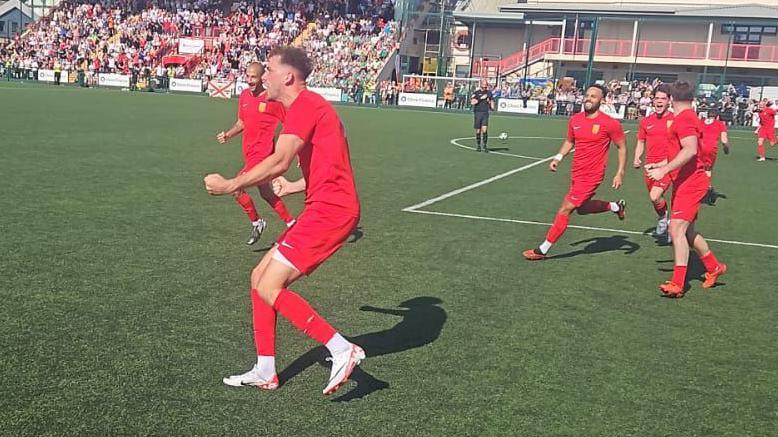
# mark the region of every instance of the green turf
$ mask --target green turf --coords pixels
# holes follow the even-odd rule
[[[364,211],[360,238],[294,287],[342,332],[365,345],[370,357],[335,402],[320,395],[329,372],[314,344],[284,321],[279,321],[278,364],[286,383],[275,393],[226,387],[220,382],[223,375],[246,370],[254,360],[247,284],[249,271],[283,225],[271,214],[269,232],[254,250],[243,245],[248,229],[245,217],[230,198],[210,198],[202,188],[202,176],[211,170],[231,174],[240,168],[240,144],[217,145],[214,135],[233,121],[236,102],[186,96],[4,84],[0,85],[1,158],[0,233],[0,435],[61,435],[570,435],[774,435],[778,426],[778,273],[778,249],[711,243],[716,252],[732,268],[721,286],[705,292],[694,277],[687,298],[677,301],[660,298],[655,286],[670,275],[672,253],[648,236],[571,228],[553,251],[558,258],[535,264],[520,259],[520,251],[538,244],[547,229],[543,226],[406,213],[403,208],[532,162],[521,158],[480,155],[452,146],[449,139],[472,136],[469,115],[342,107]],[[714,181],[723,198],[703,211],[699,229],[711,238],[778,245],[773,219],[777,216],[778,162],[755,163],[752,132],[738,131],[731,156],[721,156]],[[542,222],[550,222],[568,184],[569,162],[555,175],[541,165],[426,207],[428,211]],[[625,197],[630,206],[626,222],[611,216],[573,217],[572,224],[641,231],[655,224],[638,171],[630,171],[621,194],[603,186],[601,198]],[[492,135],[559,137],[564,131],[564,120],[492,117]],[[545,157],[555,153],[559,140],[513,138],[503,143],[493,137],[492,144],[508,153]],[[300,197],[287,201],[295,213],[303,206]],[[392,311],[359,310],[365,305]]]

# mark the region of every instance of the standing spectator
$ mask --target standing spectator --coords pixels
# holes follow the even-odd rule
[[[444,109],[451,109],[454,99],[454,87],[453,83],[449,82],[444,89]]]

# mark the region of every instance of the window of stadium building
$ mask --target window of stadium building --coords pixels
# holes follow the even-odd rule
[[[733,42],[737,44],[761,44],[762,36],[770,36],[778,34],[778,26],[746,25],[735,24],[731,25],[722,25],[722,34],[734,34]]]
[[[0,21],[0,32],[3,32],[5,27],[5,23],[7,22],[4,21]]]

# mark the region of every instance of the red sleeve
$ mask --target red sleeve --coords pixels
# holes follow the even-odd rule
[[[720,125],[720,133],[726,133],[727,131],[727,127],[726,123],[719,121]]]
[[[567,137],[567,141],[575,143],[574,142],[575,140],[574,135],[573,122],[573,118],[571,117],[568,122]]]
[[[645,127],[647,118],[642,118],[640,122],[638,128],[637,139],[640,140],[645,141],[646,139],[646,129]]]
[[[610,127],[608,132],[610,138],[612,142],[622,141],[625,137],[625,135],[621,123],[614,119]]]
[[[315,118],[305,113],[305,109],[303,105],[298,105],[291,108],[286,114],[286,116],[281,134],[288,134],[297,136],[306,143],[310,142],[311,138],[316,126]]]

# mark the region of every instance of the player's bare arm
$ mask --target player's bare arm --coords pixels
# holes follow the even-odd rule
[[[295,135],[282,134],[277,141],[274,153],[247,172],[231,179],[225,179],[221,174],[210,174],[204,178],[207,192],[212,195],[221,195],[230,194],[244,188],[263,184],[285,173],[291,165],[297,153],[304,145],[304,141]]]
[[[680,139],[681,149],[677,156],[673,160],[662,166],[658,166],[651,168],[647,168],[647,173],[650,178],[656,180],[660,180],[669,173],[681,167],[694,157],[697,153],[698,145],[698,138],[695,136],[688,136]]]
[[[727,132],[722,132],[721,135],[721,141],[723,146],[723,150],[725,154],[729,154],[730,153],[730,149]]]
[[[571,151],[574,146],[574,143],[568,140],[565,140],[562,145],[557,155],[550,161],[549,166],[550,171],[556,172],[559,164],[566,155]]]
[[[633,167],[637,169],[641,168],[642,164],[642,157],[645,150],[645,140],[638,139],[637,142],[634,153],[633,162]]]
[[[235,123],[229,130],[221,132],[217,134],[217,141],[222,144],[226,143],[230,139],[234,137],[243,131],[244,125],[241,119],[237,119]]]
[[[625,137],[613,143],[617,146],[618,166],[616,174],[613,179],[612,188],[617,189],[621,187],[623,183],[623,179],[625,171],[627,159],[627,154],[626,139]]]
[[[280,176],[272,180],[272,185],[274,193],[278,196],[281,197],[305,191],[307,184],[305,178],[301,178],[295,181],[291,181],[287,180],[284,176]]]

